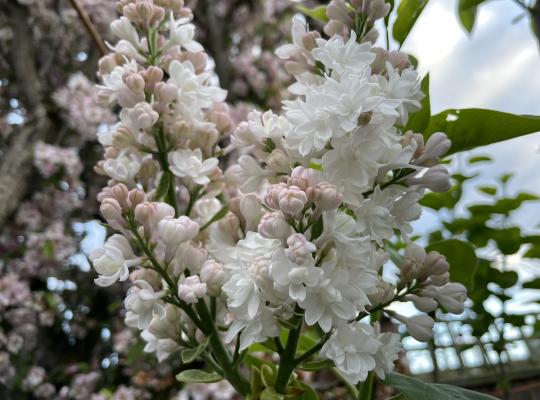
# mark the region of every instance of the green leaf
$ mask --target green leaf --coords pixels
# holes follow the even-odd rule
[[[532,201],[537,200],[540,198],[533,194],[522,192],[517,195],[516,197],[512,198],[504,198],[499,200],[495,203],[494,208],[492,212],[499,214],[507,215],[511,212],[521,207],[522,203],[526,201]]]
[[[426,249],[426,251],[437,251],[445,256],[450,266],[449,272],[452,281],[462,283],[467,289],[471,290],[473,287],[473,280],[478,261],[473,247],[468,243],[455,239],[450,239],[430,244]]]
[[[506,255],[510,255],[514,254],[518,252],[521,246],[521,230],[517,227],[511,227],[509,228],[498,229],[493,231],[494,235],[493,238],[497,244],[498,247],[501,252]]]
[[[441,384],[429,384],[415,378],[395,373],[388,373],[384,383],[404,394],[408,400],[483,400],[498,400],[488,395],[449,385]]]
[[[188,383],[209,383],[218,382],[224,379],[219,374],[212,372],[206,372],[201,370],[195,369],[188,369],[190,370],[185,370],[180,373],[176,375],[176,379],[181,382]]]
[[[260,396],[260,400],[283,400],[284,396],[283,395],[279,395],[273,388],[269,387],[268,387],[263,390],[263,391]]]
[[[523,285],[522,285],[524,289],[540,289],[540,278],[536,278],[536,279],[523,283]]]
[[[420,111],[411,115],[407,124],[404,129],[404,131],[412,130],[414,132],[419,133],[425,131],[429,124],[431,113],[430,103],[429,86],[429,72],[422,80],[421,85],[421,89],[425,96],[421,102],[421,107],[422,107]]]
[[[467,161],[471,164],[473,164],[483,162],[491,162],[492,160],[492,158],[488,156],[476,156],[472,157]]]
[[[172,177],[172,173],[168,171],[164,171],[161,178],[158,186],[155,193],[154,198],[155,201],[158,201],[164,198],[167,194],[173,178]]]
[[[305,362],[298,367],[303,370],[310,371],[318,371],[328,369],[335,367],[334,363],[330,360],[319,360],[315,361]]]
[[[326,14],[326,6],[322,5],[313,8],[309,8],[304,6],[299,5],[298,4],[297,9],[307,16],[315,20],[317,20],[323,22],[328,22],[329,20]]]
[[[275,381],[274,370],[268,365],[262,365],[261,370],[261,378],[262,382],[265,387],[271,387],[273,386]]]
[[[393,37],[401,46],[412,29],[415,23],[427,4],[429,0],[402,0],[397,9],[397,17],[392,30]]]
[[[523,257],[528,258],[540,258],[540,247],[539,245],[535,245],[528,249],[526,253],[525,253]],[[523,239],[522,237],[522,241],[523,243]]]
[[[251,368],[251,377],[250,384],[251,394],[255,395],[256,394],[260,392],[263,387],[262,384],[261,375],[260,371],[257,367],[253,366]]]
[[[540,117],[536,116],[522,115],[513,114],[491,110],[481,109],[450,109],[442,112],[431,117],[429,125],[424,135],[424,140],[436,132],[444,132],[452,142],[452,147],[449,153],[454,153],[510,139],[524,135],[540,131]]]
[[[295,396],[294,399],[299,400],[319,400],[319,397],[316,391],[308,385],[302,382],[300,382],[300,384],[303,390],[304,390],[302,394],[298,396]]]
[[[200,345],[194,348],[188,349],[183,350],[181,353],[181,358],[183,363],[186,364],[193,362],[205,349],[207,346],[209,342],[209,338],[206,338]]]
[[[503,289],[507,289],[513,287],[517,283],[519,278],[517,273],[514,271],[500,271],[494,268],[490,268],[489,276],[491,281],[495,283]]]
[[[468,33],[472,32],[475,22],[477,11],[478,6],[486,0],[460,0],[458,7],[458,16],[461,23]]]
[[[482,186],[477,189],[481,192],[492,196],[493,196],[497,194],[497,188],[493,186]]]

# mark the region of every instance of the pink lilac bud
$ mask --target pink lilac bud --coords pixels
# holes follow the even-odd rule
[[[158,233],[161,239],[168,243],[175,243],[177,244],[189,241],[197,235],[199,231],[199,225],[188,217],[184,216],[181,216],[177,218],[167,217],[161,220],[158,224]]]
[[[135,207],[134,211],[134,215],[135,221],[144,227],[144,235],[148,237],[151,235],[153,227],[153,219],[156,213],[156,208],[155,203],[145,201],[145,202],[139,204]]]
[[[273,171],[278,173],[282,173],[289,174],[291,166],[289,158],[283,150],[279,149],[274,149],[268,157],[266,161],[267,166]]]
[[[114,185],[111,189],[111,194],[118,202],[122,207],[123,208],[127,208],[128,206],[127,200],[129,191],[126,185],[122,183],[121,183]]]
[[[214,103],[211,110],[207,113],[207,117],[209,121],[214,123],[219,131],[223,133],[228,133],[232,130],[233,126],[233,122],[231,117],[229,108],[227,104],[222,102]]]
[[[435,192],[445,192],[449,190],[451,186],[450,180],[450,176],[447,169],[441,165],[436,165],[436,166],[429,168],[422,176],[404,179],[406,183],[412,186],[420,185],[425,187]]]
[[[136,188],[129,191],[127,201],[127,206],[131,209],[133,209],[138,205],[146,201],[146,196],[145,192],[140,189]]]
[[[439,275],[447,273],[449,270],[449,265],[445,257],[436,251],[432,251],[427,254],[424,263],[424,268],[429,275]]]
[[[315,186],[314,193],[314,200],[315,204],[320,211],[329,211],[334,210],[338,208],[342,201],[342,195],[337,191],[336,187],[326,182],[321,182]]]
[[[304,191],[307,191],[307,189],[316,185],[317,183],[317,171],[310,168],[306,168],[302,166],[298,166],[293,169],[287,183],[290,186],[295,186],[299,188]]]
[[[187,269],[191,272],[195,273],[199,272],[203,264],[208,258],[208,252],[204,247],[196,246],[190,243],[186,243],[181,246],[182,261]]]
[[[426,342],[432,337],[434,324],[434,320],[430,317],[426,315],[419,315],[408,318],[397,314],[393,316],[399,321],[405,324],[410,335],[415,339],[421,342]]]
[[[430,136],[426,144],[425,145],[423,153],[413,162],[417,165],[432,166],[437,164],[439,158],[446,154],[450,149],[452,144],[445,134],[441,132],[437,132]]]
[[[180,60],[182,61],[187,60],[191,62],[197,74],[200,74],[205,71],[208,61],[208,55],[204,52],[200,52],[194,53],[185,51],[180,54]]]
[[[388,54],[388,60],[394,68],[398,69],[399,71],[403,71],[404,69],[409,68],[411,64],[410,63],[409,57],[407,53],[399,51],[390,51]]]
[[[223,265],[214,260],[207,260],[202,267],[200,273],[200,277],[201,281],[207,285],[207,289],[210,296],[218,296],[221,292],[221,288],[225,281],[226,273]]]
[[[387,1],[383,0],[373,0],[370,5],[369,10],[369,17],[371,21],[375,21],[382,18],[386,17],[390,10],[391,5],[385,2]]]
[[[295,186],[291,186],[287,188],[280,191],[278,195],[278,199],[279,209],[287,214],[291,215],[295,215],[299,214],[307,203],[308,199],[306,193],[299,188]]]
[[[277,212],[267,213],[262,216],[260,222],[258,226],[258,231],[263,237],[271,239],[278,239],[285,243],[288,237],[293,233],[293,229],[286,220],[285,215],[280,211],[275,211]]]
[[[123,64],[124,60],[122,56],[116,53],[106,55],[100,59],[98,63],[99,71],[100,75],[107,75],[111,73],[115,67]]]
[[[296,264],[300,265],[304,264],[307,260],[311,258],[311,254],[317,250],[315,245],[307,240],[303,234],[297,233],[290,236],[287,240],[288,247],[285,252],[290,260]]]
[[[178,92],[178,88],[172,83],[159,82],[155,85],[154,92],[157,101],[164,105],[169,105],[172,101],[176,99]]]
[[[422,272],[422,268],[426,255],[425,251],[422,247],[412,243],[406,247],[403,260],[400,266],[400,277],[402,282],[407,283],[420,276]]]
[[[100,211],[103,216],[112,229],[120,230],[126,226],[125,220],[122,215],[122,208],[118,202],[118,201],[112,198],[106,198],[101,204]]]
[[[428,313],[436,310],[438,303],[433,298],[429,297],[423,297],[412,294],[407,294],[409,295],[404,296],[404,300],[413,302],[414,306],[420,311]]]
[[[462,284],[456,283],[449,283],[444,286],[439,288],[437,292],[436,299],[442,307],[443,307],[449,312],[456,315],[463,313],[467,296],[467,290]]]
[[[265,197],[265,204],[269,207],[276,210],[279,209],[279,194],[283,191],[288,189],[287,184],[286,184],[282,182],[277,184],[270,186],[267,190]]]
[[[219,220],[218,225],[223,232],[224,232],[235,241],[235,242],[239,240],[240,221],[236,215],[232,212],[228,212],[223,218]]]
[[[302,44],[305,49],[309,51],[310,51],[317,47],[316,39],[320,38],[320,33],[316,31],[310,31],[305,34],[302,38]]]
[[[206,283],[201,283],[199,276],[195,275],[186,278],[183,282],[178,285],[178,295],[181,300],[189,304],[197,303],[200,298],[204,297],[207,291],[207,287]]]
[[[260,220],[260,218],[263,212],[263,209],[260,202],[258,197],[253,194],[246,194],[248,195],[243,195],[240,201],[240,211],[245,220],[246,230],[255,230]]]
[[[449,281],[449,273],[448,272],[438,275],[431,275],[429,279],[429,282],[435,286],[441,287],[442,286],[446,285]]]
[[[139,128],[144,130],[148,130],[155,125],[159,118],[159,114],[155,111],[153,109],[151,105],[145,102],[137,103],[134,108],[130,110],[136,121]]]
[[[394,287],[385,281],[381,279],[377,282],[376,288],[377,292],[368,296],[369,299],[372,305],[375,306],[382,304],[385,304],[391,301],[395,296],[395,291]]]
[[[164,72],[161,68],[155,66],[151,66],[144,71],[140,72],[146,83],[145,87],[145,91],[150,93],[154,91],[155,86],[157,83],[162,81]]]

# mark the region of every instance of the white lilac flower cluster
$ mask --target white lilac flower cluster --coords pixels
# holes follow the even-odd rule
[[[95,282],[104,287],[128,279],[132,284],[125,301],[127,325],[140,330],[148,352],[155,352],[160,362],[181,349],[198,347],[206,336],[209,349],[198,350],[202,358],[244,395],[250,390],[246,379],[237,371],[241,355],[252,344],[278,338],[282,329],[289,329],[288,354],[282,353],[275,389],[283,394],[295,356],[293,339],[310,326],[321,334],[321,342],[308,354],[331,360],[352,384],[364,380],[371,371],[382,377],[391,370],[400,348],[400,335],[380,331],[377,319],[382,312],[406,324],[412,337],[426,341],[430,336],[434,320],[426,314],[407,318],[387,309],[393,301],[409,301],[425,314],[440,306],[453,313],[461,313],[466,296],[465,287],[449,282],[448,263],[438,252],[427,252],[410,241],[411,223],[421,215],[418,203],[425,190],[444,191],[449,188],[449,174],[438,162],[451,145],[444,133],[433,134],[425,144],[421,135],[403,129],[410,113],[419,110],[422,97],[417,71],[409,65],[406,55],[372,47],[373,21],[386,15],[388,8],[383,1],[347,3],[335,0],[328,6],[327,40],[309,29],[301,18],[293,19],[293,42],[276,50],[297,81],[289,89],[297,98],[284,102],[284,115],[254,112],[236,128],[226,152],[238,148],[239,158],[223,173],[218,158],[226,153],[219,145],[232,126],[224,100],[226,93],[215,85],[201,45],[195,41],[191,15],[181,0],[120,0],[117,8],[124,15],[112,23],[112,31],[121,39],[100,62],[100,98],[121,107],[120,121],[112,131],[99,137],[106,153],[96,170],[110,178],[109,185],[100,193],[101,211],[110,228],[117,232],[89,256],[99,275]],[[390,258],[386,247],[398,233],[407,245],[396,284],[383,280],[382,267]]]

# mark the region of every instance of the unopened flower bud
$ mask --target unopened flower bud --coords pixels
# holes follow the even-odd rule
[[[395,314],[394,317],[406,325],[410,335],[415,339],[421,342],[427,342],[432,336],[433,332],[434,320],[427,315],[419,315],[408,318],[397,314]]]
[[[282,191],[287,189],[287,184],[286,184],[282,182],[277,184],[270,186],[267,190],[265,197],[265,204],[269,207],[276,210],[279,209],[279,198],[278,200],[279,195]]]
[[[200,298],[204,297],[207,291],[207,287],[206,283],[201,283],[199,276],[193,275],[186,278],[183,282],[178,285],[178,295],[180,299],[189,304],[193,304],[197,302]]]
[[[299,188],[295,186],[291,186],[287,188],[280,191],[278,195],[278,199],[279,209],[288,214],[293,216],[299,214],[307,203],[308,199],[306,193]]]
[[[274,149],[267,159],[266,162],[269,168],[273,171],[279,173],[289,173],[291,167],[290,162],[288,157],[283,150],[279,149]]]
[[[430,136],[427,142],[421,155],[413,162],[417,165],[430,166],[436,165],[438,159],[447,153],[450,149],[452,144],[445,134],[441,132],[437,132]]]
[[[395,296],[395,291],[394,287],[385,281],[381,279],[377,283],[376,290],[377,288],[377,292],[368,296],[369,299],[372,305],[375,306],[382,304],[385,304],[391,301]]]
[[[142,203],[146,201],[146,196],[145,192],[140,189],[136,188],[129,191],[127,199],[127,204],[130,209],[134,209],[137,205]]]
[[[121,206],[123,208],[128,207],[127,201],[128,195],[128,189],[126,185],[122,183],[118,183],[111,188],[111,194],[118,202]]]
[[[432,251],[427,254],[424,263],[424,269],[428,275],[440,275],[449,272],[449,265],[445,257],[436,251]]]
[[[290,236],[287,240],[287,245],[289,246],[285,251],[289,259],[296,264],[301,265],[305,263],[317,249],[315,245],[307,240],[303,234],[297,233]]]
[[[310,168],[306,168],[302,166],[298,166],[293,169],[287,183],[290,186],[295,186],[299,188],[304,191],[313,186],[317,185],[317,171]]]
[[[130,111],[133,116],[137,122],[138,127],[144,130],[147,130],[151,128],[155,125],[159,118],[159,114],[154,110],[150,104],[145,102],[137,103],[134,108]]]
[[[448,272],[438,275],[431,275],[429,279],[429,282],[433,284],[435,286],[440,287],[446,285],[449,281],[449,273]]]
[[[145,202],[139,204],[135,207],[134,212],[134,220],[144,227],[144,232],[145,236],[150,235],[152,230],[152,221],[156,212],[156,208],[154,203],[149,202],[145,201]]]
[[[161,220],[158,224],[158,233],[160,237],[164,242],[177,244],[189,241],[197,235],[199,231],[199,225],[186,216],[181,216],[177,218],[167,217]]]
[[[414,306],[420,311],[428,313],[429,312],[435,311],[438,305],[434,299],[430,297],[423,297],[411,294],[409,294],[404,297],[404,301],[409,301],[413,302]]]
[[[125,227],[125,221],[122,215],[122,208],[116,199],[112,198],[107,198],[102,201],[100,208],[100,211],[103,216],[111,227],[111,228],[119,230]]]
[[[441,165],[437,165],[430,168],[421,176],[404,179],[406,183],[412,186],[419,185],[424,186],[429,189],[435,192],[444,192],[449,190],[451,186],[450,180],[450,176],[447,169]]]
[[[369,12],[369,17],[371,21],[375,21],[382,18],[386,17],[386,16],[390,10],[390,4],[386,3],[386,1],[384,0],[373,0],[370,5]]]
[[[315,186],[314,193],[314,201],[317,207],[321,211],[329,211],[334,210],[338,208],[342,201],[342,195],[337,191],[336,187],[326,182],[321,182]]]
[[[178,88],[172,83],[159,82],[155,85],[154,92],[157,101],[166,105],[171,103],[176,97],[178,92]]]
[[[135,72],[128,72],[123,75],[122,79],[123,81],[130,90],[134,92],[144,92],[145,82],[142,76],[139,74]]]
[[[219,220],[218,224],[221,230],[229,235],[236,242],[239,238],[238,233],[240,226],[240,221],[236,215],[232,212],[228,212],[223,218]]]
[[[225,269],[221,263],[219,263],[214,260],[207,260],[202,267],[200,273],[200,278],[202,282],[206,283],[209,295],[214,296],[218,296],[221,292],[221,288],[225,281],[226,275]]]
[[[263,237],[271,239],[278,239],[285,243],[288,237],[293,233],[293,229],[286,220],[285,215],[280,211],[276,211],[278,212],[267,213],[262,216],[260,222],[258,226],[258,231]]]
[[[178,276],[183,273],[186,269],[193,273],[198,273],[208,257],[208,251],[202,247],[193,245],[191,242],[186,242],[179,245],[172,263],[172,271],[175,276]]]
[[[242,196],[240,202],[240,210],[241,214],[244,218],[246,223],[246,230],[255,230],[258,224],[263,211],[262,207],[259,200],[257,196],[253,194],[249,194]]]
[[[102,75],[107,75],[111,73],[114,69],[116,67],[122,64],[124,60],[121,55],[115,53],[113,54],[109,54],[104,56],[100,59],[98,63],[99,69],[99,73]]]
[[[466,299],[467,299],[467,290],[462,284],[456,283],[449,283],[444,286],[439,288],[437,294],[436,299],[442,307],[443,307],[449,312],[456,315],[463,313]]]
[[[305,34],[302,38],[302,44],[305,49],[309,51],[310,51],[317,47],[316,39],[320,38],[320,36],[319,32],[315,31],[310,31]]]

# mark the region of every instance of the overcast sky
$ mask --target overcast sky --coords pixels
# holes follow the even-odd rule
[[[419,58],[419,67],[422,73],[430,72],[432,113],[436,113],[448,108],[487,108],[519,114],[540,115],[540,57],[536,40],[531,31],[528,17],[517,20],[524,12],[511,0],[493,0],[479,7],[476,24],[471,35],[467,35],[460,25],[455,12],[457,5],[455,0],[431,0],[419,19],[409,38],[404,45],[404,50]],[[494,158],[495,163],[467,172],[480,172],[481,176],[469,186],[465,200],[470,203],[479,201],[484,198],[471,189],[479,181],[485,183],[506,172],[516,174],[510,186],[510,194],[523,190],[540,194],[540,135],[539,133],[474,150],[478,154],[488,154]],[[526,231],[538,230],[540,222],[540,202],[531,202],[516,213],[515,219]],[[533,275],[540,276],[540,267],[514,256],[513,261],[522,278],[526,279]],[[416,228],[421,231],[429,230],[440,219],[427,211]],[[521,297],[514,305],[514,309],[523,309]]]

